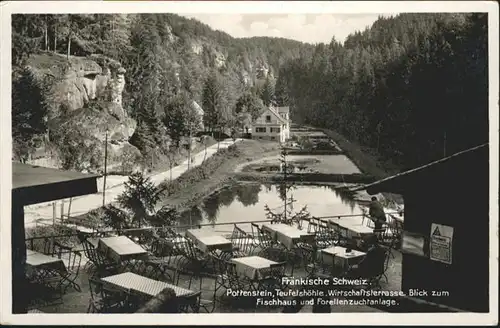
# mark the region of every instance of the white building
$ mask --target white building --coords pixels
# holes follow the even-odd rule
[[[290,138],[290,130],[289,107],[276,107],[270,106],[261,114],[259,118],[254,121],[252,125],[252,139],[259,139],[274,140],[282,143]]]

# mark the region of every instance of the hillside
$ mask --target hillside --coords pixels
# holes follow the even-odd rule
[[[68,149],[89,154],[90,150],[103,149],[94,142],[88,142],[88,133],[102,140],[104,124],[113,116],[120,125],[112,132],[122,145],[131,143],[124,161],[135,160],[139,150],[143,160],[178,151],[184,137],[199,132],[201,123],[210,131],[227,131],[242,125],[242,120],[271,103],[290,106],[292,121],[332,130],[365,147],[362,151],[371,153],[399,169],[414,167],[488,141],[488,93],[487,16],[483,14],[430,14],[403,14],[393,17],[381,17],[368,29],[350,34],[342,45],[334,39],[328,44],[310,45],[287,39],[261,37],[237,39],[197,21],[173,14],[25,15],[13,15],[13,66],[19,69],[14,71],[14,112],[15,155],[25,157],[34,152],[40,135],[58,152],[71,153]],[[110,90],[123,90],[122,105],[118,108],[113,102]],[[204,109],[203,123],[191,111],[193,100]],[[68,64],[76,77],[68,77],[56,82],[59,70],[66,72]],[[36,75],[24,73],[24,78],[17,72],[28,63]],[[79,138],[58,136],[58,132],[75,131]],[[95,154],[90,162],[102,163],[101,155]],[[120,79],[114,77],[120,66],[124,73]],[[62,122],[88,122],[67,127]],[[89,84],[87,76],[95,76],[96,84]],[[56,84],[59,91],[57,97],[51,96]],[[34,95],[27,100],[20,96],[27,93]],[[83,63],[85,67],[79,68],[75,61]]]
[[[13,128],[15,139],[14,157],[24,160],[33,157],[58,158],[59,166],[69,169],[97,170],[103,163],[101,149],[107,127],[112,144],[111,164],[118,164],[127,160],[165,155],[169,152],[170,141],[188,134],[186,124],[166,124],[176,127],[176,131],[165,131],[162,122],[166,119],[185,119],[190,115],[172,113],[185,108],[182,101],[199,103],[211,118],[206,124],[211,130],[221,128],[220,123],[223,119],[225,126],[235,123],[235,108],[242,94],[255,106],[262,106],[261,94],[274,86],[275,74],[283,63],[311,52],[312,46],[291,40],[272,38],[235,39],[225,33],[213,30],[205,24],[173,14],[109,15],[13,15],[13,81],[15,101]],[[22,101],[23,94],[34,89],[39,93],[39,98],[27,103]],[[217,103],[212,104],[212,115],[207,101],[207,88],[218,95]],[[29,120],[29,129],[19,128]],[[181,106],[175,100],[181,95]],[[215,85],[207,86],[208,79]]]
[[[363,145],[363,153],[371,153],[389,166],[402,170],[419,166],[469,148],[488,142],[488,23],[486,14],[428,14],[401,14],[395,17],[379,18],[371,27],[348,36],[343,45],[334,40],[329,44],[321,44],[316,47],[312,56],[289,61],[281,67],[276,85],[287,95],[294,122],[301,123],[336,131],[351,141]]]

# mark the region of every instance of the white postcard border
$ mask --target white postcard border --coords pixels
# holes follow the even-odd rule
[[[0,141],[2,153],[1,159],[0,194],[1,215],[0,226],[1,292],[0,324],[33,325],[75,324],[88,325],[96,324],[109,325],[179,325],[198,324],[235,325],[235,323],[247,323],[267,325],[312,325],[345,324],[366,325],[381,324],[464,325],[493,324],[498,323],[498,96],[499,85],[498,44],[499,35],[498,4],[493,1],[354,1],[347,2],[311,1],[296,2],[274,1],[270,2],[252,1],[241,2],[183,1],[178,2],[150,1],[17,1],[0,3],[1,22],[1,69],[0,96],[1,102]],[[487,12],[489,17],[488,29],[489,37],[489,92],[490,148],[490,314],[465,313],[437,314],[404,313],[406,314],[381,313],[283,314],[156,314],[106,315],[90,314],[32,314],[12,315],[11,294],[11,219],[11,147],[12,143],[10,119],[11,95],[11,41],[10,14],[15,13],[142,13],[169,12],[182,14],[207,13],[286,13],[290,14],[317,13],[361,13],[384,14],[408,12]]]

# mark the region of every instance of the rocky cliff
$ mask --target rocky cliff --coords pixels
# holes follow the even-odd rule
[[[69,155],[63,153],[68,139],[65,134],[72,135],[76,138],[85,138],[85,146],[93,150],[104,150],[104,144],[107,133],[109,142],[108,151],[108,160],[111,166],[120,166],[132,156],[140,156],[139,151],[128,142],[136,127],[136,122],[128,116],[122,105],[122,93],[124,89],[126,69],[117,61],[100,55],[94,55],[87,57],[79,57],[73,56],[68,59],[62,55],[51,53],[43,53],[29,57],[26,65],[41,79],[45,80],[47,93],[46,97],[49,109],[48,116],[48,124],[49,132],[47,140],[56,150],[57,156],[38,151],[39,157],[58,157],[55,161],[54,166],[64,166],[64,157]],[[102,166],[102,159],[103,151],[96,151],[93,155],[89,153],[79,159],[82,163],[78,163],[78,169],[97,170]]]
[[[62,16],[44,15],[17,16],[13,18],[13,67],[20,72],[27,64],[43,82],[43,96],[33,97],[33,101],[23,101],[26,95],[39,90],[37,84],[31,87],[18,83],[17,101],[18,119],[14,123],[19,135],[14,157],[23,160],[31,155],[40,138],[46,137],[44,144],[55,151],[51,153],[40,147],[35,157],[54,158],[59,154],[59,161],[51,165],[66,168],[97,168],[103,164],[103,142],[107,132],[111,145],[112,165],[121,162],[140,162],[131,158],[139,155],[137,149],[128,143],[131,139],[148,159],[161,154],[169,146],[153,144],[167,138],[164,129],[158,129],[155,116],[139,127],[127,116],[144,117],[150,115],[162,116],[164,108],[158,103],[153,114],[141,105],[148,99],[161,99],[175,93],[184,92],[201,106],[205,81],[215,73],[223,86],[227,108],[233,109],[239,98],[246,92],[261,94],[266,78],[279,75],[279,69],[283,63],[312,53],[314,46],[281,38],[250,38],[238,39],[198,21],[173,14],[131,14],[127,15],[75,14]],[[37,119],[32,130],[25,129],[27,117]],[[62,26],[71,28],[72,38],[61,32]],[[122,93],[126,83],[127,91],[122,103]],[[39,117],[48,118],[48,134],[45,121]],[[28,71],[25,81],[30,81],[31,75]],[[50,107],[46,116],[44,103]],[[28,25],[42,28],[24,28]],[[143,88],[149,82],[152,88]],[[74,55],[67,58],[66,53]]]

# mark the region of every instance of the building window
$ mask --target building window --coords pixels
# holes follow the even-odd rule
[[[255,133],[265,133],[266,131],[266,127],[256,127],[255,131],[257,132]]]
[[[270,130],[271,133],[280,133],[280,129],[279,127],[277,128],[271,127]]]
[[[275,140],[276,138],[273,136],[271,136],[271,140]]]
[[[266,117],[266,123],[272,122],[271,121],[271,117],[272,116],[268,115]]]

